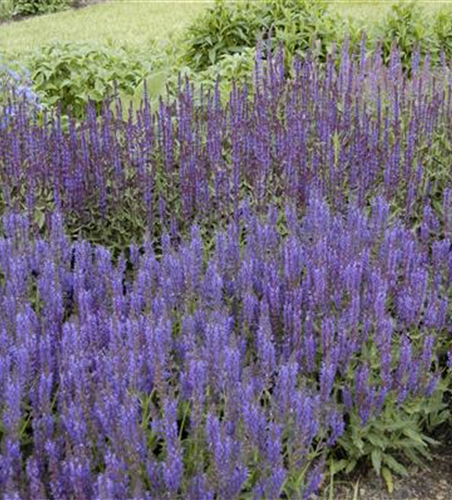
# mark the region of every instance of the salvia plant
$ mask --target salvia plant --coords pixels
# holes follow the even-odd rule
[[[370,216],[354,205],[344,215],[335,215],[321,198],[312,196],[302,219],[291,206],[280,213],[275,206],[263,217],[254,215],[248,204],[242,205],[243,219],[216,233],[214,248],[205,255],[200,229],[193,225],[190,238],[178,244],[165,235],[161,258],[149,241],[114,262],[108,249],[82,241],[70,243],[64,233],[62,216],[53,215],[49,239],[33,238],[28,219],[14,213],[3,217],[5,237],[0,240],[0,343],[1,432],[0,495],[10,498],[201,498],[307,498],[320,487],[327,460],[340,455],[356,460],[370,452],[376,468],[398,472],[403,468],[394,452],[417,458],[428,452],[422,417],[440,413],[441,403],[412,410],[441,392],[439,353],[449,343],[452,254],[450,238],[427,243],[397,221],[391,222],[389,206],[381,197],[374,200]],[[422,222],[423,235],[439,232],[439,224],[428,210]],[[284,235],[278,222],[282,216],[287,221]],[[391,413],[398,417],[385,426]]]
[[[177,99],[160,99],[159,105],[152,108],[148,97],[138,109],[123,109],[121,101],[104,102],[100,118],[94,105],[89,108],[85,120],[64,122],[59,111],[32,119],[28,103],[19,98],[14,115],[0,133],[0,175],[2,186],[0,206],[26,209],[36,217],[38,227],[45,227],[45,212],[54,206],[68,218],[69,233],[122,249],[133,239],[141,241],[147,232],[159,239],[164,231],[187,235],[192,222],[197,222],[203,232],[240,215],[238,208],[243,199],[248,198],[257,210],[263,210],[270,201],[282,207],[289,201],[303,211],[310,191],[329,199],[334,210],[344,210],[351,200],[364,209],[375,195],[381,195],[391,202],[391,210],[417,228],[426,202],[438,216],[450,199],[444,196],[451,182],[449,162],[451,147],[451,73],[447,64],[433,71],[427,59],[414,58],[411,79],[402,69],[398,48],[393,49],[389,66],[383,66],[380,50],[368,57],[363,43],[361,54],[352,55],[346,43],[337,65],[338,55],[331,54],[325,67],[309,58],[295,63],[292,77],[285,77],[282,51],[263,62],[262,50],[258,50],[252,85],[234,85],[228,100],[222,101],[218,87],[212,91],[195,93],[188,81],[181,81]],[[8,109],[0,112],[0,122],[5,120]]]
[[[0,53],[0,108],[2,111],[2,116],[0,122],[0,128],[6,129],[12,116],[15,115],[18,109],[18,102],[22,101],[27,108],[27,114],[34,115],[42,108],[38,96],[32,86],[30,75],[25,71],[21,69],[16,70],[7,62],[2,60]]]
[[[257,47],[252,81],[242,86],[233,82],[228,100],[221,99],[220,86],[196,93],[188,80],[180,79],[177,98],[161,98],[155,107],[147,94],[139,107],[126,109],[118,98],[87,108],[86,118],[64,120],[63,110],[37,112],[27,95],[11,86],[0,105],[0,208],[3,227],[0,237],[0,492],[1,498],[98,499],[308,499],[334,474],[370,464],[392,486],[392,474],[406,473],[406,463],[428,460],[432,430],[449,419],[445,396],[451,385],[452,278],[451,75],[446,59],[435,69],[415,51],[410,74],[403,70],[400,51],[393,46],[387,66],[379,49],[367,54],[364,41],[358,54],[345,45],[320,62],[312,55],[296,61],[288,74],[283,50],[267,54]]]

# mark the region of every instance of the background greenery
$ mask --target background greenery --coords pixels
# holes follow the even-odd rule
[[[173,2],[103,2],[81,9],[34,17],[0,26],[0,53],[18,69],[22,66],[30,72],[32,85],[45,107],[61,104],[64,111],[71,110],[74,117],[82,117],[88,100],[100,103],[111,92],[115,81],[122,96],[129,100],[140,101],[146,80],[152,98],[157,98],[168,89],[176,91],[179,72],[193,82],[211,88],[220,77],[222,94],[228,95],[232,78],[250,79],[254,62],[256,42],[262,37],[272,39],[274,45],[284,44],[288,69],[295,54],[302,56],[311,48],[323,61],[335,43],[341,45],[348,36],[353,48],[357,48],[365,31],[370,49],[381,42],[386,58],[395,42],[400,48],[405,67],[410,69],[413,48],[422,43],[423,52],[429,51],[434,62],[440,62],[440,48],[445,49],[447,57],[452,57],[452,4],[437,3],[403,2],[394,5],[384,0],[367,3],[362,2],[291,0],[192,2],[188,0]],[[28,8],[37,7],[35,0],[4,0]],[[45,0],[46,8],[69,5],[69,0]]]
[[[65,11],[6,24],[0,26],[0,53],[18,56],[51,41],[60,41],[95,42],[99,43],[112,42],[122,45],[127,43],[141,48],[151,40],[166,40],[180,34],[193,20],[214,2],[208,1],[175,0],[166,2],[128,2],[114,1],[96,4],[83,9]],[[392,3],[385,0],[357,1],[332,0],[331,7],[333,11],[357,20],[374,21],[383,17],[390,8]],[[433,13],[443,8],[452,9],[452,2],[436,1],[424,2],[417,0],[427,12]],[[0,5],[0,19],[2,9],[10,0],[1,0]]]

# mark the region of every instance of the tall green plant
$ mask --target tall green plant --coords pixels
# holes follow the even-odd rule
[[[444,8],[437,12],[434,18],[433,25],[434,36],[436,37],[437,51],[443,51],[445,55],[449,58],[452,54],[452,11],[449,9],[444,9]]]

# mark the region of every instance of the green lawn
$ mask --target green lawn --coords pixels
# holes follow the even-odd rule
[[[64,41],[90,41],[124,43],[144,47],[151,40],[162,40],[167,39],[172,35],[177,35],[183,27],[190,23],[209,3],[189,0],[166,1],[150,0],[152,1],[117,0],[110,2],[102,3],[78,10],[68,10],[63,12],[0,25],[0,53],[18,56],[53,40]]]
[[[0,52],[12,56],[19,56],[52,40],[67,41],[90,41],[124,43],[144,47],[151,40],[165,40],[172,36],[176,35],[209,5],[210,0],[117,0],[91,6],[80,10],[70,10],[60,13],[33,18],[27,20],[0,25]],[[332,0],[333,9],[337,9],[344,15],[364,19],[374,20],[384,15],[393,0]],[[437,0],[425,1],[419,0],[426,10],[435,10],[447,4],[452,5],[452,0]]]

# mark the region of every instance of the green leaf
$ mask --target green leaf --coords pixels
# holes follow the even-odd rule
[[[354,470],[357,464],[357,460],[356,459],[352,459],[347,462],[349,462],[346,468],[345,469],[345,473],[347,474]]]
[[[381,471],[383,477],[385,481],[389,494],[393,494],[393,480],[391,471],[387,468],[383,467]]]
[[[340,472],[346,468],[349,463],[349,461],[345,459],[343,459],[336,461],[336,460],[331,463],[330,470],[331,474],[336,474]]]
[[[160,97],[165,90],[165,86],[168,76],[166,71],[155,72],[149,79],[148,77],[147,81],[149,97],[152,99],[156,99]]]
[[[37,211],[35,214],[35,220],[38,226],[39,230],[41,230],[44,228],[45,222],[45,215],[43,211]]]
[[[371,458],[373,467],[378,477],[381,473],[382,451],[378,450],[373,450],[371,454]]]
[[[383,462],[395,472],[401,475],[406,476],[409,474],[408,473],[407,469],[390,455],[384,454],[383,457]]]
[[[385,449],[388,443],[387,442],[387,441],[381,438],[380,435],[374,434],[369,434],[368,437],[368,439],[372,445],[373,445],[383,450]]]

